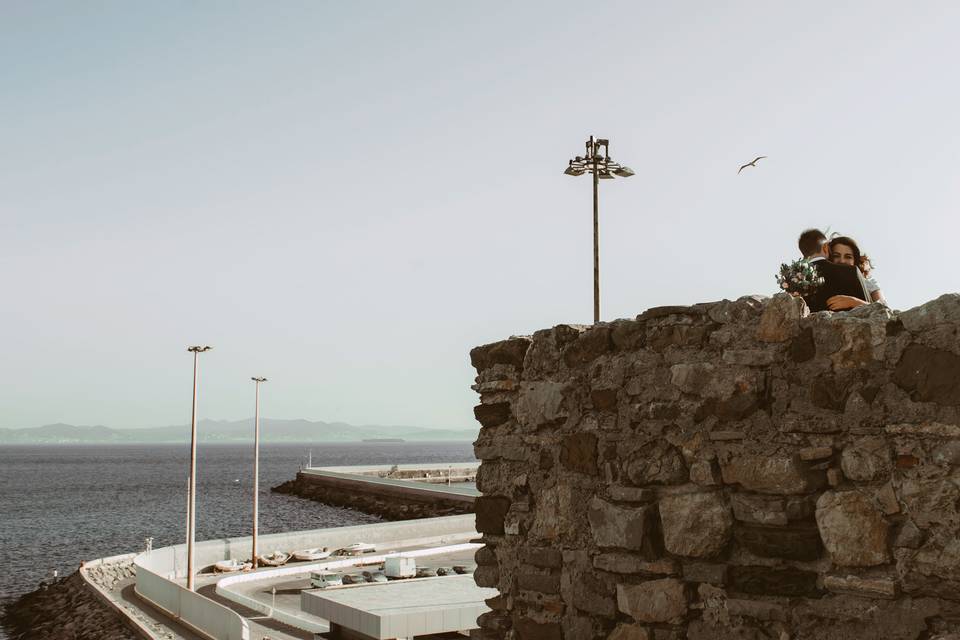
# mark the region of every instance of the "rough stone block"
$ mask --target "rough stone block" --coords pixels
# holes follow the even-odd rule
[[[676,448],[664,443],[658,443],[654,445],[641,448],[629,457],[625,465],[627,478],[635,485],[660,484],[676,484],[685,483],[688,478],[687,469],[682,457]]]
[[[647,561],[641,556],[623,553],[602,553],[594,556],[592,563],[595,568],[604,571],[621,574],[677,575],[680,570],[679,565],[674,560],[667,558],[651,561]]]
[[[655,491],[649,488],[635,487],[628,487],[620,485],[613,485],[609,487],[609,496],[611,500],[620,502],[643,503],[651,502],[655,499],[656,495]]]
[[[524,547],[522,551],[522,556],[525,561],[537,567],[554,569],[562,567],[562,554],[559,549],[552,547]]]
[[[960,357],[948,352],[919,345],[912,345],[906,348],[892,376],[892,381],[902,388],[912,393],[918,402],[935,402],[940,404],[953,406],[960,405]]]
[[[495,565],[489,566],[478,566],[474,572],[474,581],[479,587],[498,588],[500,579],[500,571],[499,566]]]
[[[506,422],[510,419],[511,412],[509,403],[498,403],[494,404],[481,404],[474,407],[474,414],[477,421],[484,427],[492,427],[500,425]]]
[[[519,589],[534,591],[546,594],[558,594],[560,591],[560,578],[559,574],[554,575],[537,573],[520,573],[517,577],[517,585]]]
[[[891,482],[888,482],[874,492],[874,498],[881,510],[886,515],[893,515],[900,512],[900,506]]]
[[[566,417],[567,413],[564,407],[564,399],[563,394],[564,384],[556,382],[542,381],[540,382],[522,382],[514,409],[514,413],[517,420],[523,427],[534,428],[554,424]]]
[[[730,456],[720,461],[721,471],[724,483],[741,485],[746,490],[762,493],[786,495],[806,493],[816,488],[819,484],[817,476],[809,472],[795,455],[745,455]]]
[[[519,615],[515,613],[513,619],[513,629],[518,640],[563,640],[562,628],[559,622],[540,622],[524,616]]]
[[[649,533],[653,506],[621,507],[595,497],[589,504],[587,516],[595,543],[602,548],[618,548],[648,551],[652,551],[652,541]]]
[[[802,299],[782,293],[775,295],[766,306],[761,316],[759,326],[756,332],[756,339],[762,342],[775,343],[786,342],[799,333],[800,329],[800,320],[810,314]]]
[[[867,578],[851,575],[842,576],[838,575],[824,576],[823,584],[826,589],[834,593],[846,594],[876,598],[894,599],[897,595],[897,588],[896,583],[893,579],[885,578]]]
[[[707,487],[721,485],[721,479],[718,467],[713,461],[705,460],[701,460],[691,464],[689,469],[690,481],[698,485]]]
[[[477,347],[470,351],[471,364],[479,372],[497,364],[510,365],[518,369],[522,368],[525,354],[531,343],[531,337],[524,336],[514,338]]]
[[[743,393],[756,387],[756,374],[743,367],[736,367],[718,366],[711,363],[681,363],[670,366],[671,383],[685,393],[721,400],[729,399],[735,392]]]
[[[735,519],[743,522],[767,525],[786,525],[788,520],[784,498],[778,497],[740,493],[734,493],[729,496]]]
[[[917,307],[901,312],[899,318],[904,328],[908,331],[915,333],[929,330],[943,324],[960,325],[960,294],[954,293],[948,293]]]
[[[859,439],[849,446],[843,449],[841,467],[845,475],[853,481],[868,482],[889,475],[893,468],[890,446],[884,438],[878,437],[868,437]]]
[[[597,438],[595,434],[589,433],[577,433],[563,436],[560,451],[560,463],[566,470],[589,475],[597,475],[598,471],[597,462]]]
[[[808,447],[799,450],[798,455],[802,461],[817,461],[831,458],[833,454],[833,447]]]
[[[730,540],[733,526],[733,515],[721,492],[704,492],[662,497],[659,505],[664,537],[664,545],[669,552],[676,555],[695,558],[710,558],[719,554],[726,546]]]
[[[718,586],[722,586],[726,583],[728,567],[724,564],[719,564],[698,562],[684,561],[682,564],[682,576],[684,581],[689,582],[707,583]]]
[[[827,491],[817,500],[816,521],[824,544],[835,564],[842,566],[874,566],[886,563],[890,560],[888,548],[888,526],[882,515],[863,494],[855,491]]]
[[[620,623],[607,638],[607,640],[652,640],[651,632],[649,629],[638,624],[632,624]]]
[[[683,582],[673,578],[664,578],[635,585],[629,584],[617,584],[617,602],[618,610],[630,616],[638,622],[665,623],[680,618],[686,613],[688,601]]]
[[[611,350],[613,346],[610,327],[603,325],[597,325],[582,332],[574,341],[567,345],[563,352],[564,362],[571,368],[582,366]]]
[[[900,548],[918,549],[923,544],[923,534],[917,526],[912,521],[908,520],[901,525],[897,531],[893,541],[893,546]]]

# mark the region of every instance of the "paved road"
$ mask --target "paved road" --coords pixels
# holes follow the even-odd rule
[[[173,620],[141,599],[135,592],[135,578],[128,578],[117,583],[110,591],[111,596],[115,598],[125,610],[145,625],[157,637],[169,640],[206,640],[185,626]]]

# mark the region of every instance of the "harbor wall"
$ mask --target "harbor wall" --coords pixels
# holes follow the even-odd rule
[[[476,583],[501,591],[480,621],[482,639],[749,640],[955,639],[960,631],[960,294],[950,294],[903,313],[875,303],[849,312],[810,314],[801,300],[782,295],[650,310],[635,318],[588,326],[563,325],[476,348],[471,353],[480,401],[474,412],[482,428],[474,449],[478,460],[476,521],[486,546],[477,552]]]
[[[410,481],[402,481],[355,473],[343,473],[320,469],[305,469],[298,472],[295,479],[274,487],[273,491],[291,494],[329,504],[347,507],[393,520],[418,519],[472,513],[475,496],[435,485]]]

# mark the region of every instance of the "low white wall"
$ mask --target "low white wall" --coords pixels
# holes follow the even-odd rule
[[[218,640],[248,640],[249,626],[244,618],[232,610],[199,594],[190,591],[180,584],[186,574],[186,544],[179,544],[142,553],[133,559],[136,570],[136,591],[139,596],[208,637]],[[474,514],[456,516],[272,534],[259,536],[258,547],[262,555],[276,549],[286,551],[326,546],[332,548],[343,547],[356,542],[403,544],[438,544],[462,540],[465,532],[474,533]],[[195,546],[195,569],[200,571],[218,561],[232,559],[248,560],[251,555],[251,538],[247,536],[197,542]]]

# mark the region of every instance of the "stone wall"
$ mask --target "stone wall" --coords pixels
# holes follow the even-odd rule
[[[802,302],[784,294],[683,307],[654,308],[635,318],[587,327],[564,325],[480,347],[470,352],[481,402],[474,410],[482,429],[474,449],[482,463],[478,473],[477,526],[487,545],[477,553],[476,583],[501,590],[481,620],[480,638],[649,640],[960,639],[960,574],[960,295],[954,293],[904,313],[873,304],[850,312],[809,314]]]

